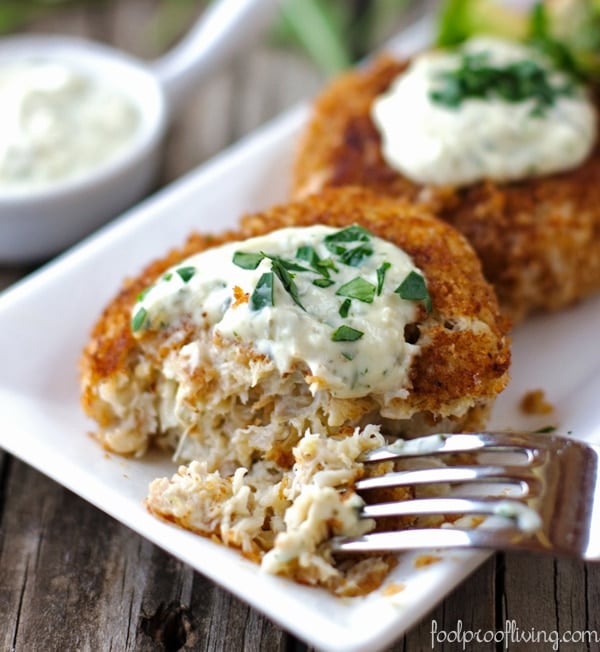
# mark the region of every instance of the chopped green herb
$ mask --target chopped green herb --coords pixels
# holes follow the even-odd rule
[[[314,248],[308,244],[299,248],[296,253],[296,257],[309,263],[310,267],[315,271],[327,278],[329,278],[329,271],[332,270],[337,272],[338,270],[331,258],[321,259]]]
[[[545,109],[552,106],[558,96],[571,94],[573,90],[573,83],[553,83],[547,71],[543,66],[532,60],[517,61],[503,66],[490,64],[488,52],[463,54],[460,66],[456,69],[442,72],[438,77],[438,85],[430,91],[429,96],[432,101],[450,108],[456,108],[469,98],[487,99],[496,98],[512,103],[534,100],[532,115],[542,115]]]
[[[341,306],[339,310],[339,314],[342,318],[346,318],[348,316],[349,310],[351,306],[351,299],[347,298],[348,299],[345,299]]]
[[[414,301],[422,301],[428,313],[432,311],[432,305],[431,298],[427,289],[423,276],[413,271],[412,270],[394,292],[398,293],[402,299]]]
[[[281,264],[289,271],[302,271],[306,272],[311,271],[305,267],[291,261],[286,260],[282,258],[278,258]],[[266,256],[271,259],[274,257]]]
[[[330,257],[325,259],[321,259],[318,263],[315,269],[324,276],[328,277],[330,270],[335,272],[339,271],[334,262]]]
[[[263,253],[255,253],[241,252],[239,251],[234,253],[232,260],[233,263],[239,267],[244,268],[242,269],[252,270],[256,269],[265,256]]]
[[[372,255],[373,251],[372,247],[368,244],[360,245],[354,248],[345,250],[340,256],[340,262],[346,265],[356,267],[360,265],[364,259]]]
[[[169,281],[172,279],[172,275],[169,271],[169,273],[165,273],[162,278],[165,281]]]
[[[361,338],[364,334],[363,332],[355,329],[346,325],[342,325],[336,329],[333,333],[331,337],[332,341],[338,341],[336,342],[347,341],[355,341]]]
[[[313,267],[318,263],[320,259],[316,251],[311,245],[305,245],[298,248],[296,254],[296,258],[303,260],[309,263]]]
[[[388,261],[382,263],[382,265],[376,270],[377,278],[377,296],[381,295],[387,270],[390,269],[391,265]]]
[[[331,279],[327,278],[317,278],[312,281],[312,284],[318,287],[325,288],[326,288],[336,283],[335,282],[335,281]]]
[[[136,298],[137,302],[142,302],[147,295],[149,293],[153,286],[149,286],[143,290],[138,294]]]
[[[180,276],[184,283],[187,283],[194,275],[196,271],[195,267],[190,266],[184,267],[176,269],[176,273]]]
[[[324,243],[328,250],[339,256],[345,254],[347,250],[346,245],[353,242],[370,242],[371,234],[365,229],[358,225],[353,225],[337,232],[325,236]],[[345,264],[351,264],[346,262]]]
[[[303,310],[306,310],[300,301],[297,287],[294,281],[294,275],[289,272],[278,256],[269,256],[269,258],[272,262],[272,269],[283,285],[285,290],[286,290],[296,304]]]
[[[556,431],[558,429],[554,426],[546,426],[533,431],[536,434],[551,433]]]
[[[325,235],[324,242],[326,243],[345,243],[358,241],[367,242],[371,239],[371,233],[363,227],[356,224],[326,236]]]
[[[142,328],[146,320],[147,316],[147,310],[142,307],[135,314],[132,319],[131,324],[132,331],[136,332]]]
[[[356,277],[347,283],[343,285],[337,290],[336,295],[340,296],[344,296],[367,303],[372,303],[377,288],[371,283],[365,280],[360,277]]]
[[[255,289],[250,298],[250,305],[251,309],[257,311],[270,306],[274,306],[273,297],[273,272],[266,272],[261,275]]]
[[[354,358],[355,356],[356,355],[350,352],[341,352],[341,355],[346,359],[350,361],[352,361]]]

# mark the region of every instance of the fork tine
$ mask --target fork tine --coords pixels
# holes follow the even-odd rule
[[[411,470],[392,472],[383,475],[364,478],[356,482],[355,487],[357,491],[395,487],[429,484],[479,482],[498,482],[527,483],[536,480],[527,467],[519,466],[474,466],[459,466],[437,467],[427,469]]]
[[[508,498],[500,500],[496,498],[483,498],[479,499],[448,497],[440,498],[424,498],[365,505],[361,511],[361,517],[368,518],[398,517],[403,516],[459,514],[464,515],[492,515],[515,519],[521,528],[525,529],[538,528],[540,521],[535,512],[518,499]]]
[[[400,471],[364,478],[355,484],[356,491],[428,484],[465,484],[465,492],[457,495],[455,490],[442,497],[396,501],[392,503],[376,504],[377,496],[372,494],[370,504],[361,510],[360,517],[366,519],[425,515],[478,514],[486,518],[479,526],[445,522],[441,527],[414,528],[374,532],[358,537],[334,537],[331,551],[344,553],[456,548],[516,549],[575,555],[588,561],[600,561],[600,446],[556,435],[538,435],[534,433],[493,433],[445,434],[397,443],[371,452],[361,459],[366,462],[449,453],[481,451],[525,452],[528,458],[526,464],[515,464],[513,455],[495,457],[492,465],[481,463],[471,466],[432,464],[432,468]],[[518,483],[523,491],[518,497],[470,495],[473,485],[480,481],[489,484]],[[403,523],[379,523],[379,527],[397,527]]]
[[[484,450],[488,451],[501,450],[505,452],[519,451],[527,454],[529,463],[536,457],[536,451],[548,445],[551,440],[540,435],[539,442],[532,442],[531,436],[526,437],[518,433],[496,432],[481,433],[454,434],[446,433],[431,435],[408,440],[399,439],[389,445],[365,452],[359,459],[363,462],[379,462],[410,457],[419,457],[431,455],[451,453],[466,453]]]
[[[333,537],[330,542],[332,551],[342,553],[393,552],[407,551],[419,549],[474,548],[497,549],[529,549],[538,551],[544,549],[551,553],[557,551],[551,545],[530,533],[516,528],[492,529],[425,528],[421,529],[410,529],[393,532],[379,532],[368,534],[358,537]]]

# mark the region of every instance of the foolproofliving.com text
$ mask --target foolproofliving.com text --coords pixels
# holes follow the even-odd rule
[[[592,630],[568,630],[561,632],[554,630],[538,630],[534,628],[521,629],[518,625],[516,620],[506,620],[503,629],[486,630],[482,629],[465,629],[462,620],[458,620],[453,629],[441,628],[434,618],[431,623],[431,645],[432,651],[443,644],[457,645],[457,649],[470,650],[476,644],[502,644],[504,650],[510,650],[512,645],[516,648],[527,644],[536,645],[536,650],[541,650],[540,645],[546,644],[550,650],[558,651],[563,644],[581,645],[596,644],[600,643],[600,632]],[[572,649],[582,649],[577,646]]]

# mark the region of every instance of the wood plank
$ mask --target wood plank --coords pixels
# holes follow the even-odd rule
[[[205,649],[279,650],[286,647],[286,635],[259,614],[177,560],[94,508],[73,494],[21,462],[12,460],[5,484],[0,545],[0,649],[33,650],[112,650]]]
[[[460,585],[440,604],[403,638],[390,647],[388,652],[425,652],[433,650],[437,652],[453,652],[461,648],[455,643],[443,643],[442,632],[456,631],[460,620],[464,630],[495,629],[497,608],[496,597],[496,586],[499,562],[495,555],[485,563],[465,582]],[[432,639],[433,620],[440,636]]]
[[[509,621],[513,620],[521,631],[550,632],[558,632],[561,636],[564,632],[594,630],[600,637],[600,620],[598,616],[597,604],[600,597],[600,568],[596,565],[570,559],[557,559],[550,557],[514,553],[506,556],[506,566],[504,576],[504,594],[503,617]],[[599,650],[599,645],[588,647],[582,644],[581,650]]]

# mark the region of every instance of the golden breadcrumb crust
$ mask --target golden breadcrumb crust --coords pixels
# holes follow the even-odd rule
[[[596,145],[588,159],[576,169],[513,183],[480,182],[464,188],[442,187],[433,188],[415,184],[388,166],[381,156],[380,136],[370,117],[370,109],[374,98],[386,90],[407,64],[384,56],[367,69],[348,73],[335,80],[316,101],[311,121],[301,139],[294,174],[294,197],[302,197],[326,187],[360,184],[381,193],[424,203],[439,217],[453,225],[467,237],[481,258],[485,275],[495,287],[503,308],[515,321],[534,311],[559,309],[600,288],[600,145]]]
[[[429,316],[421,306],[419,317],[424,335],[420,354],[416,358],[411,371],[410,407],[416,412],[444,413],[445,406],[466,401],[477,409],[497,395],[507,384],[510,359],[507,321],[500,313],[494,292],[482,275],[479,261],[465,239],[448,225],[432,217],[424,208],[399,200],[378,195],[360,187],[328,190],[319,195],[243,217],[237,230],[214,236],[192,234],[184,245],[149,265],[139,276],[127,280],[123,288],[104,311],[94,328],[81,360],[82,388],[82,404],[86,412],[96,420],[101,428],[111,419],[98,395],[98,387],[104,381],[117,374],[129,375],[138,352],[138,345],[131,332],[131,310],[139,292],[154,282],[164,270],[192,254],[229,241],[246,239],[288,226],[306,226],[321,223],[339,227],[360,224],[376,235],[393,243],[408,253],[425,275],[434,310]]]

